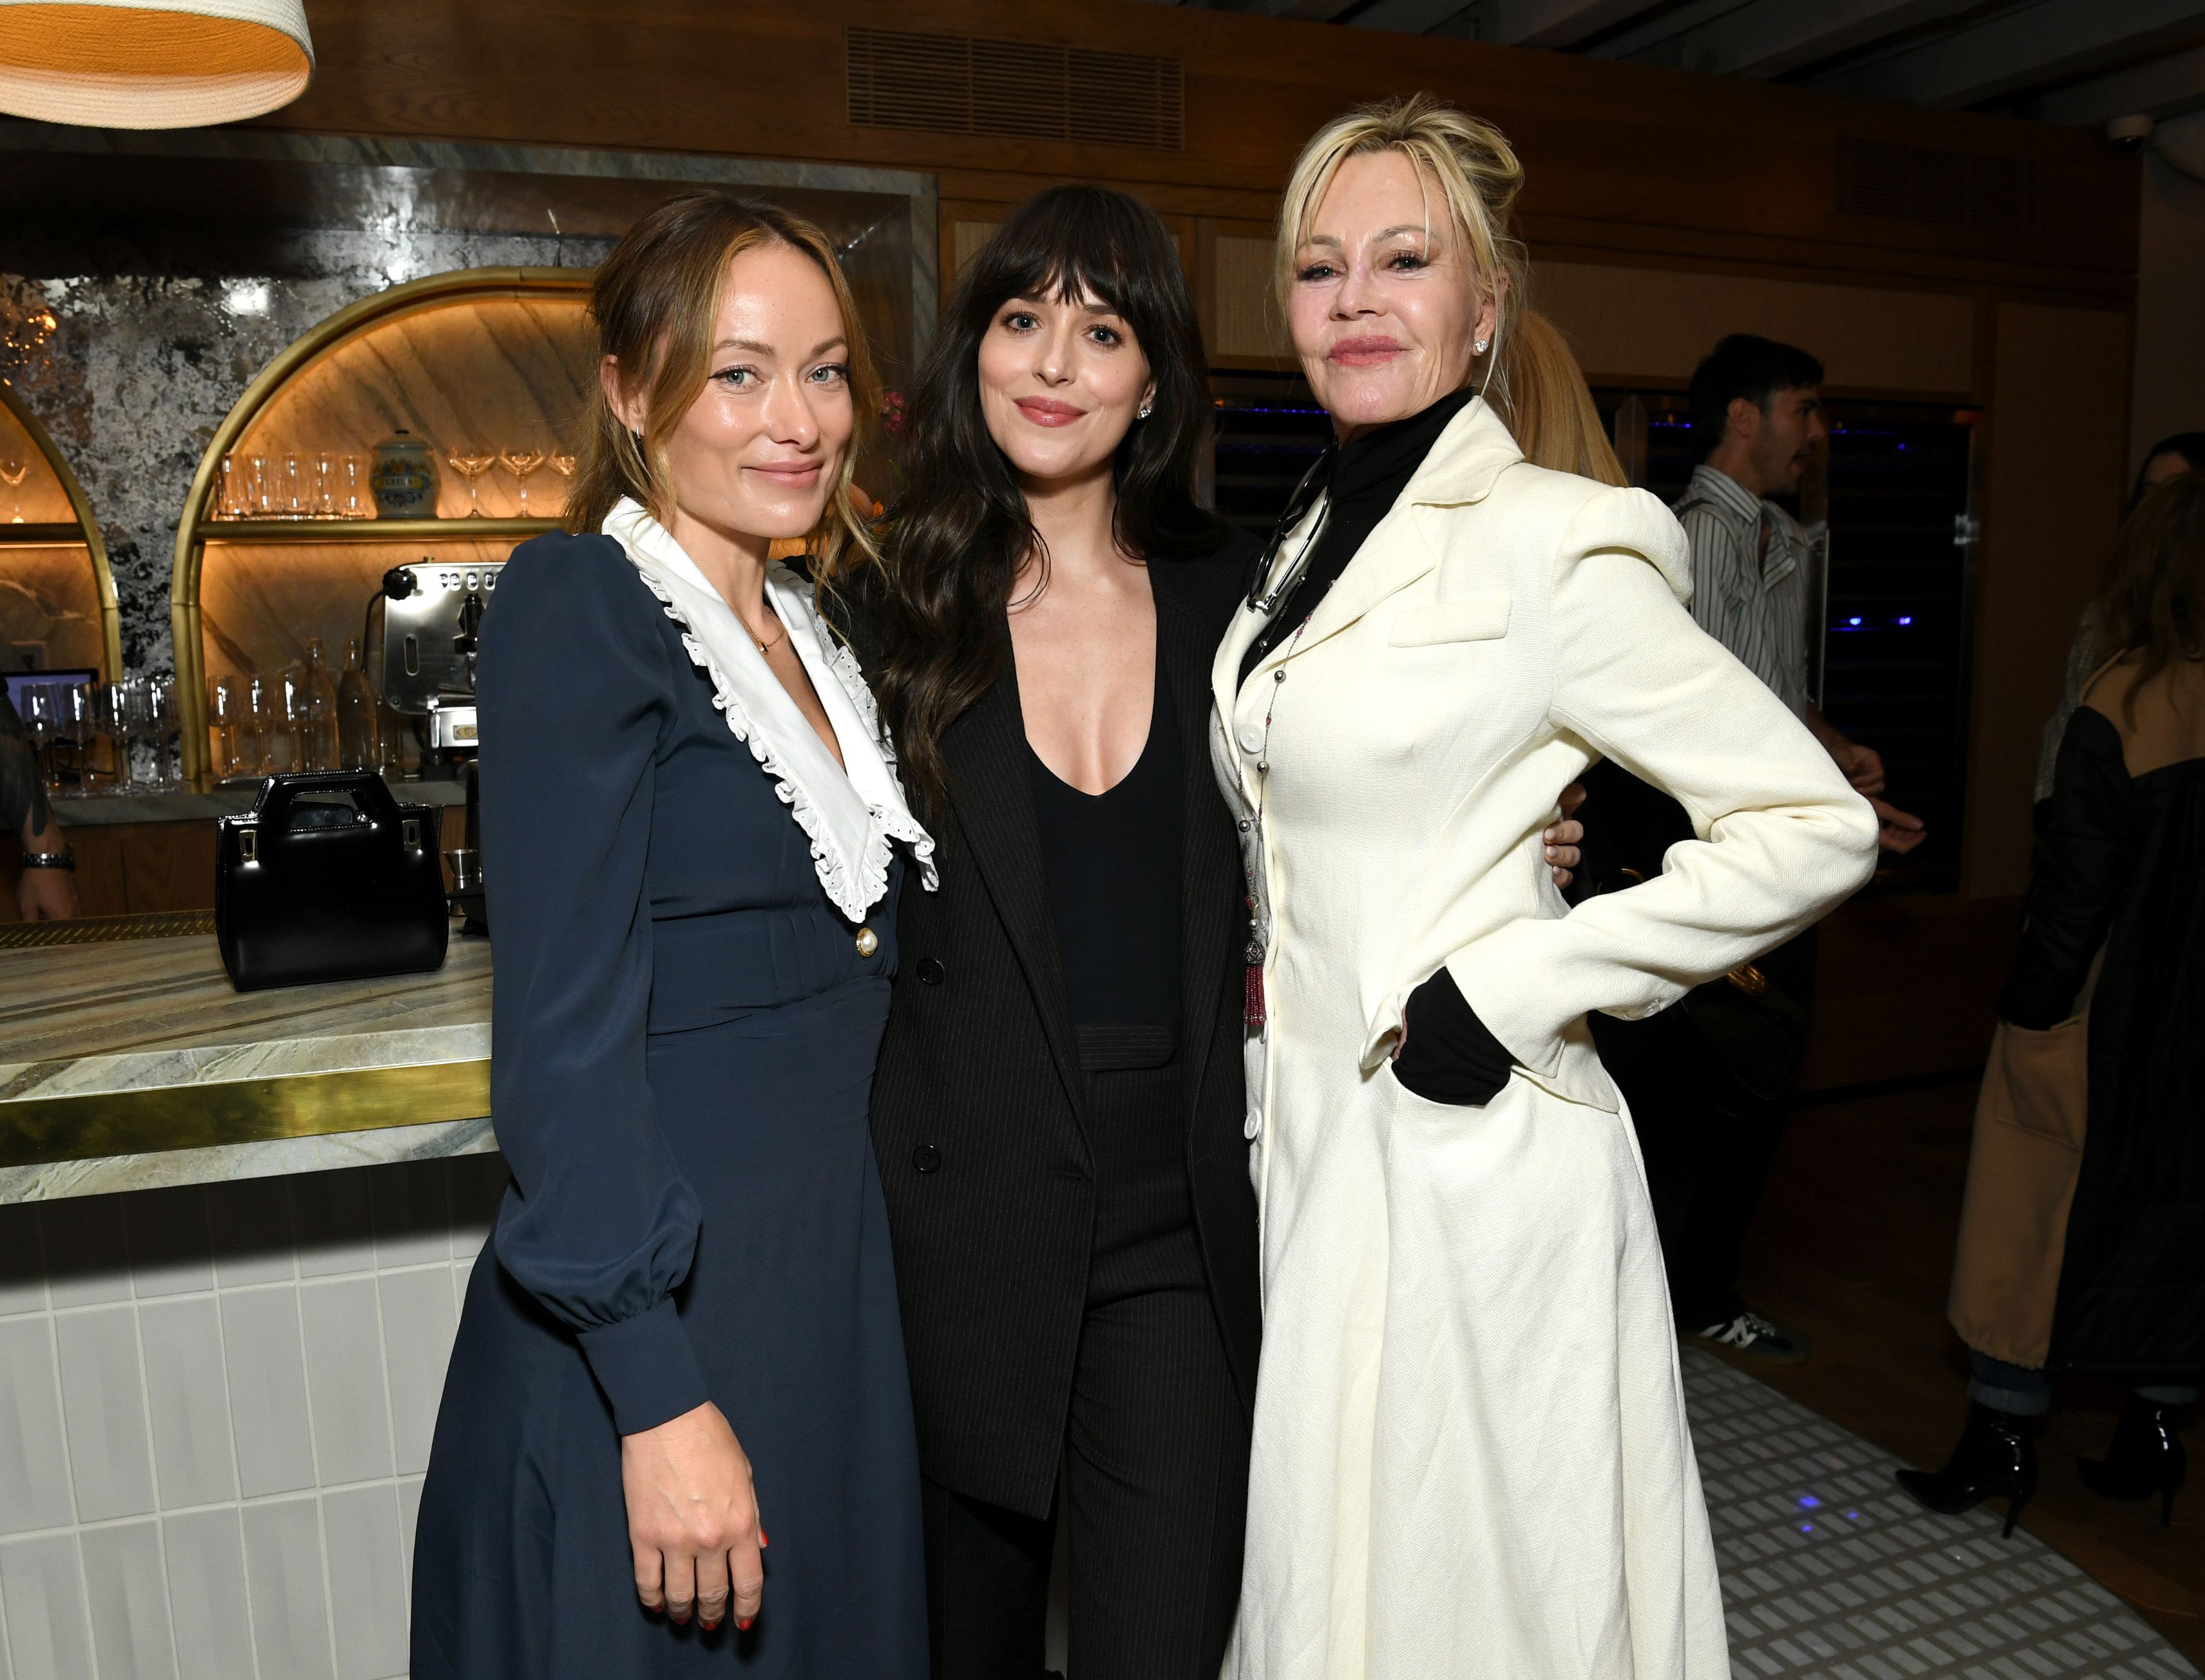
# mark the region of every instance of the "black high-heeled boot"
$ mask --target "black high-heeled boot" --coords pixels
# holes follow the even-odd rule
[[[2131,1392],[2126,1400],[2106,1457],[2099,1460],[2077,1459],[2077,1469],[2089,1489],[2104,1498],[2139,1501],[2158,1495],[2162,1502],[2162,1524],[2170,1526],[2173,1496],[2186,1478],[2187,1454],[2176,1432],[2175,1409]]]
[[[2008,1538],[2037,1485],[2037,1468],[2034,1444],[2027,1432],[2030,1419],[1994,1410],[1978,1402],[1972,1404],[1968,1422],[1945,1467],[1935,1472],[1901,1469],[1894,1474],[1900,1487],[1928,1510],[1947,1515],[1960,1515],[1988,1498],[2004,1497],[2009,1501],[2003,1536]]]

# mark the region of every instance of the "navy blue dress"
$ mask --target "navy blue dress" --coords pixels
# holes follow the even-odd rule
[[[867,1127],[867,1095],[889,1006],[900,859],[869,922],[879,942],[870,958],[820,888],[806,839],[748,747],[734,737],[663,609],[610,538],[547,535],[516,549],[481,628],[482,840],[496,948],[492,1115],[513,1177],[491,1245],[473,1269],[442,1402],[419,1517],[413,1578],[413,1680],[526,1680],[738,1673],[793,1680],[924,1680],[927,1647],[915,1439],[883,1202]],[[618,1441],[711,1399],[751,1458],[768,1548],[763,1610],[749,1631],[675,1627],[636,1600]]]

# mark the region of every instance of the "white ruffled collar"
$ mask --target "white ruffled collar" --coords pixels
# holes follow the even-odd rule
[[[683,627],[683,644],[692,662],[709,674],[728,727],[751,750],[809,840],[817,874],[828,898],[849,921],[859,922],[885,896],[894,840],[910,844],[925,889],[938,887],[933,840],[911,814],[896,774],[892,746],[879,723],[875,702],[853,656],[821,621],[807,585],[777,561],[768,566],[764,590],[810,678],[841,748],[840,766],[771,671],[747,630],[671,534],[633,499],[622,497],[603,522],[603,533],[617,542],[670,618]]]

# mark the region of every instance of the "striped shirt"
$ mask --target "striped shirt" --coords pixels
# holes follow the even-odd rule
[[[1726,474],[1703,464],[1697,468],[1674,510],[1686,535],[1691,556],[1693,591],[1690,607],[1694,620],[1768,686],[1798,716],[1808,706],[1808,617],[1815,537],[1775,503],[1757,498]],[[1768,533],[1764,561],[1761,551],[1760,532],[1765,519]]]

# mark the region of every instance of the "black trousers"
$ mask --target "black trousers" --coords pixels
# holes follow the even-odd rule
[[[976,1499],[928,1479],[921,1485],[935,1680],[1038,1680],[1043,1671],[1048,1596],[1057,1523],[1068,1524],[1069,1664],[1080,1680],[1215,1680],[1230,1634],[1239,1589],[1251,1437],[1203,1271],[1187,1186],[1177,1068],[1167,1037],[1144,1054],[1138,1035],[1081,1032],[1101,1187],[1095,1248],[1071,1392],[1059,1507],[1041,1519]]]
[[[1060,1508],[1040,1520],[969,1498],[929,1480],[921,1484],[935,1680],[1038,1680],[1043,1672],[1047,1604],[1056,1523],[1069,1523],[1069,1665],[1081,1680],[1214,1680],[1221,1665],[1239,1596],[1250,1446],[1248,1430],[1206,1291],[1180,1290],[1147,1292],[1090,1308],[1075,1374]]]
[[[1738,1289],[1740,1253],[1781,1141],[1791,1097],[1768,1097],[1747,1089],[1719,1056],[1679,1005],[1640,1021],[1626,1021],[1595,1012],[1589,1018],[1602,1059],[1628,1103],[1646,1168],[1678,1328],[1687,1333],[1728,1321],[1744,1308]],[[1811,998],[1816,947],[1810,933],[1761,959],[1772,981],[1802,1000]]]

